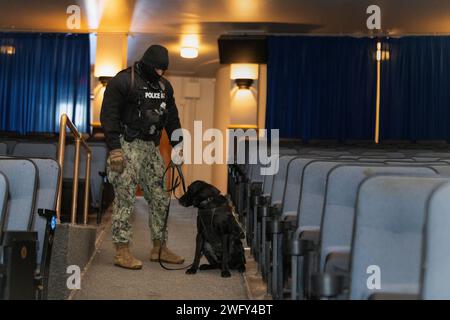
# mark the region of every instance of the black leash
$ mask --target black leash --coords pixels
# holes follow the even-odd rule
[[[183,194],[186,193],[186,189],[184,176],[182,172],[181,165],[176,165],[171,160],[169,164],[166,168],[161,181],[162,187],[164,189],[166,188],[165,181],[166,176],[169,171],[171,172],[170,188],[165,191],[169,193],[169,203],[166,209],[166,213],[165,218],[163,229],[163,236],[161,242],[160,249],[159,247],[158,261],[160,265],[163,269],[171,271],[188,269],[193,265],[191,264],[185,267],[175,268],[171,268],[167,267],[162,263],[161,258],[162,249],[165,244],[166,232],[168,222],[171,200],[171,194],[178,200],[179,200],[175,192],[177,188],[181,185],[183,190]]]

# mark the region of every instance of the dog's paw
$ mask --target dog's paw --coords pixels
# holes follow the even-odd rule
[[[189,274],[196,274],[197,270],[198,269],[192,268],[189,269],[185,271],[187,272],[184,273]]]
[[[227,278],[231,277],[231,273],[228,271],[222,271],[221,273],[221,277],[226,278]]]

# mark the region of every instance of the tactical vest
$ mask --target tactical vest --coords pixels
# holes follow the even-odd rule
[[[130,142],[137,138],[144,140],[151,140],[159,143],[162,131],[167,122],[167,115],[168,111],[167,100],[167,94],[165,86],[162,81],[151,83],[143,79],[138,73],[136,75],[134,65],[131,69],[131,79],[130,90],[128,95],[127,104],[124,115],[122,117],[123,136],[126,141]]]

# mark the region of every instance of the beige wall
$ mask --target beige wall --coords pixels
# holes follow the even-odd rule
[[[121,33],[108,34],[104,33],[98,33],[96,37],[95,64],[92,71],[92,79],[91,86],[93,99],[91,99],[91,123],[96,123],[100,122],[100,114],[105,88],[97,79],[101,76],[115,76],[120,71],[126,68],[128,43],[128,38],[127,34]]]
[[[193,135],[194,129],[194,121],[202,121],[202,127],[203,131],[214,127],[214,123],[215,79],[203,78],[193,78],[172,76],[168,78],[174,89],[174,94],[179,113],[182,128],[189,130],[192,135],[192,149],[194,146],[194,139]],[[212,184],[212,166],[205,164],[187,164],[183,166],[187,185],[196,180],[203,180]],[[200,95],[198,99],[186,98],[193,93],[189,92],[189,85],[193,83],[200,85]],[[192,163],[194,155],[192,153]]]
[[[230,126],[255,126],[257,123],[257,117],[258,95],[257,91],[254,84],[250,89],[243,90],[239,90],[237,86],[231,83],[231,89],[230,93],[231,97],[230,106]]]
[[[99,123],[100,121],[100,114],[103,97],[105,91],[105,87],[99,82],[94,77],[93,86],[92,84],[93,90],[93,99],[91,99],[91,106],[92,110],[91,117],[91,123]]]
[[[225,133],[230,123],[230,66],[221,66],[216,73],[216,80],[214,110],[214,127],[222,131],[224,138],[226,137]],[[227,164],[213,164],[213,184],[225,194],[227,191]],[[226,155],[226,143],[224,143],[223,155]]]
[[[263,64],[265,65],[260,65],[259,73],[258,100],[258,109],[257,124],[259,129],[264,129],[265,127],[266,108],[267,86],[267,65]]]
[[[108,76],[113,77],[120,71],[126,67],[127,61],[128,35],[123,33],[112,34],[98,33],[97,38],[96,56],[94,72],[95,77]]]

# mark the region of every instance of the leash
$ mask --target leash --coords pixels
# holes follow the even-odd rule
[[[162,187],[165,191],[169,193],[169,201],[168,205],[166,209],[165,218],[163,228],[163,235],[160,246],[158,256],[158,261],[161,267],[166,270],[173,271],[180,270],[184,270],[190,268],[192,264],[184,267],[176,268],[170,268],[164,265],[161,259],[161,255],[163,246],[165,245],[166,233],[169,215],[171,201],[170,199],[172,194],[178,200],[179,200],[175,192],[177,188],[181,185],[183,192],[183,194],[186,193],[186,188],[184,176],[181,169],[181,165],[177,165],[171,160],[164,172],[163,176],[161,181]],[[171,172],[171,176],[169,189],[165,190],[166,189],[165,180],[166,176],[169,171]]]

